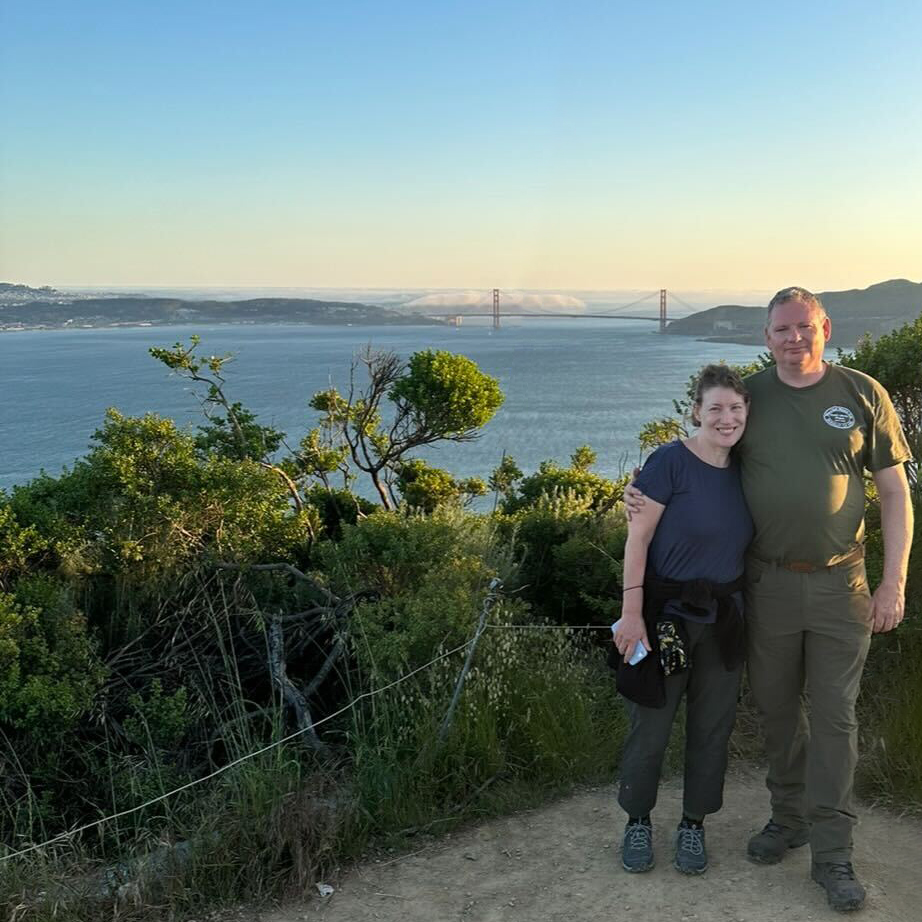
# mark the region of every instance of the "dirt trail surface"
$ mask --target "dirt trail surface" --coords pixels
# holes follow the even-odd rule
[[[615,786],[596,788],[546,807],[503,818],[439,839],[417,852],[358,865],[330,881],[335,893],[259,915],[260,922],[373,922],[488,922],[525,919],[529,922],[635,919],[674,922],[806,922],[843,917],[828,908],[824,891],[809,878],[809,847],[791,851],[778,866],[756,866],[744,858],[746,840],[767,819],[768,797],[760,776],[754,769],[736,769],[727,779],[724,809],[706,822],[710,870],[700,877],[685,877],[672,868],[672,835],[681,813],[681,781],[664,783],[653,819],[657,866],[647,874],[628,875],[620,867],[620,834],[625,820],[615,802]],[[861,922],[920,922],[922,915],[922,821],[863,806],[856,838],[855,867],[869,891],[866,907],[852,917]]]

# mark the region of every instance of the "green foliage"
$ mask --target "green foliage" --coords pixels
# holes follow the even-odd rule
[[[523,508],[501,521],[503,535],[513,542],[521,558],[519,578],[523,587],[523,595],[538,613],[559,624],[610,623],[619,606],[623,555],[627,532],[623,513],[619,510],[597,512],[590,497],[567,493],[541,497],[533,506]]]
[[[547,499],[560,496],[572,497],[578,500],[586,500],[588,508],[598,510],[611,507],[620,499],[624,483],[611,481],[588,469],[595,460],[595,453],[585,445],[572,454],[570,467],[562,467],[550,460],[541,463],[536,473],[523,478],[513,458],[505,458],[502,466],[494,471],[490,484],[504,485],[502,509],[506,514],[533,507]]]
[[[862,756],[859,762],[858,781],[863,792],[903,809],[910,807],[922,808],[922,671],[918,668],[922,659],[922,600],[915,599],[915,617],[909,617],[897,631],[874,638],[862,682],[862,691],[858,705],[862,742]]]
[[[34,525],[24,526],[20,525],[13,510],[0,493],[0,590],[11,589],[13,577],[27,573],[30,568],[39,566],[49,550],[49,542],[42,536]]]
[[[199,426],[199,435],[195,438],[196,446],[203,454],[238,460],[249,459],[259,460],[268,457],[278,450],[284,440],[285,434],[279,430],[258,423],[256,415],[237,401],[228,405],[225,416],[209,413],[209,423]]]
[[[916,441],[922,433],[922,315],[919,318],[875,339],[867,336],[861,340],[853,353],[839,352],[838,360],[841,364],[858,370],[875,378],[888,390],[907,434]]]
[[[348,470],[349,448],[344,445],[333,447],[326,443],[320,428],[310,429],[300,443],[300,450],[296,459],[299,467],[306,474],[319,478],[329,488],[329,475],[338,472],[342,472],[346,486],[353,479]],[[316,395],[311,404],[315,410],[329,406],[325,400],[317,400],[320,395]]]
[[[394,353],[367,351],[360,357],[369,377],[367,387],[355,393],[355,364],[348,398],[333,388],[314,394],[310,406],[322,414],[320,426],[309,433],[307,442],[302,442],[302,463],[306,472],[325,479],[337,469],[349,483],[350,467],[368,474],[385,508],[394,509],[398,501],[391,485],[399,480],[411,494],[404,497],[409,505],[430,509],[449,498],[463,494],[476,495],[483,491],[478,479],[461,482],[410,457],[413,450],[445,440],[462,442],[477,438],[477,430],[492,418],[504,398],[495,379],[481,372],[474,363],[464,356],[429,350],[412,355],[406,366]],[[385,415],[383,408],[385,398],[393,404]],[[386,426],[381,422],[386,414],[391,420]]]
[[[514,494],[515,485],[525,476],[512,457],[504,453],[501,463],[492,473],[488,481],[489,489],[507,499]]]
[[[627,722],[597,653],[575,637],[537,625],[518,626],[498,612],[493,627],[482,636],[455,715],[443,740],[439,734],[460,669],[461,655],[443,660],[426,672],[375,700],[374,704],[355,712],[350,730],[350,746],[355,753],[353,783],[360,809],[356,820],[362,833],[389,836],[436,822],[442,832],[470,817],[534,802],[537,792],[568,789],[576,781],[602,781],[611,778]]]
[[[421,429],[430,430],[440,438],[448,439],[465,437],[488,422],[503,402],[503,395],[496,380],[480,371],[475,363],[466,357],[446,352],[427,350],[413,354],[408,363],[407,372],[394,382],[389,394],[390,399],[399,405],[406,404]]]
[[[386,681],[427,662],[441,646],[451,647],[468,640],[478,619],[490,579],[509,566],[501,550],[494,548],[494,537],[488,519],[455,509],[439,508],[430,516],[379,511],[344,529],[342,539],[337,544],[325,543],[318,547],[318,560],[334,591],[341,595],[362,590],[374,594],[377,600],[362,603],[354,613],[352,630],[358,666],[364,674]]]
[[[155,677],[148,688],[146,697],[138,693],[128,696],[129,713],[122,725],[128,740],[143,749],[177,750],[189,727],[188,692],[182,685],[169,694],[165,694],[161,680]]]
[[[597,458],[597,454],[589,445],[582,445],[571,456],[571,466],[574,470],[585,473],[596,463]]]
[[[638,433],[638,440],[642,451],[651,451],[656,448],[676,440],[688,437],[689,433],[683,422],[677,419],[669,417],[665,417],[647,422]]]
[[[72,728],[90,708],[95,694],[102,684],[105,672],[93,648],[84,617],[74,607],[71,593],[55,579],[43,574],[20,578],[13,593],[0,592],[0,727],[27,732],[31,745],[40,745]]]
[[[196,451],[195,439],[178,431],[172,421],[152,415],[132,419],[110,409],[104,427],[93,435],[96,444],[85,459],[54,485],[44,484],[43,502],[61,506],[62,495],[67,498],[70,516],[79,516],[104,566],[142,581],[178,572],[178,568],[191,565],[202,553],[243,562],[283,554],[295,554],[308,535],[310,513],[292,511],[286,487],[276,475],[255,461],[212,456],[203,460]]]
[[[431,512],[439,505],[454,503],[465,503],[474,497],[482,495],[486,492],[486,485],[482,479],[474,477],[460,480],[454,478],[449,472],[432,466],[420,459],[411,459],[400,464],[396,485],[404,502],[411,508]]]
[[[922,461],[922,315],[919,318],[875,339],[869,336],[862,338],[853,354],[839,350],[838,359],[841,364],[858,370],[878,380],[889,391],[915,459],[909,472],[917,501],[922,497],[922,485],[918,475],[919,465]]]
[[[549,460],[541,463],[537,472],[525,477],[512,458],[507,456],[493,474],[489,484],[502,495],[501,514],[496,518],[503,538],[521,559],[519,577],[524,596],[539,614],[556,622],[573,624],[608,618],[614,607],[620,581],[626,529],[622,512],[614,510],[621,498],[625,480],[611,481],[589,470],[595,459],[595,451],[584,445],[572,454],[570,467],[564,468]]]
[[[203,407],[209,423],[199,427],[200,434],[196,441],[197,448],[204,453],[237,460],[263,460],[277,450],[284,440],[284,433],[258,423],[255,414],[237,402],[231,403],[224,394],[223,367],[233,356],[202,356],[197,353],[201,338],[193,334],[188,347],[178,341],[172,348],[154,347],[149,350],[150,355],[181,376],[205,387]]]
[[[346,489],[338,489],[317,484],[305,491],[305,501],[318,512],[320,517],[319,523],[325,536],[337,541],[341,537],[343,525],[354,525],[361,518],[370,514],[381,507]]]

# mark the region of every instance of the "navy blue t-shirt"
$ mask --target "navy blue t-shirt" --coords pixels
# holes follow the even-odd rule
[[[678,440],[656,449],[647,460],[635,484],[648,497],[665,506],[648,550],[647,570],[664,579],[683,581],[699,578],[721,583],[733,581],[743,573],[745,550],[753,535],[753,523],[742,492],[737,459],[732,458],[728,468],[718,468],[702,460]]]

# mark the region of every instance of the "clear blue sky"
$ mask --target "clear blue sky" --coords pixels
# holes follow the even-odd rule
[[[894,276],[922,279],[922,5],[917,2],[726,3],[368,2],[1,2],[0,279],[38,284],[248,285],[585,288],[775,288],[794,282],[822,289],[861,286]]]

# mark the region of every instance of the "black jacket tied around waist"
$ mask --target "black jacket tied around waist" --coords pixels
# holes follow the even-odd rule
[[[692,620],[702,621],[716,607],[715,632],[723,665],[729,672],[739,667],[745,657],[745,634],[743,613],[737,599],[743,587],[743,577],[728,583],[715,583],[701,579],[685,581],[665,580],[648,574],[645,578],[643,616],[647,635],[651,648],[650,654],[634,666],[628,665],[612,644],[609,654],[608,664],[616,671],[616,688],[625,698],[645,707],[659,708],[665,706],[665,678],[659,657],[657,624],[662,621],[672,621],[688,650],[688,637],[684,618],[663,613],[667,602],[678,602]]]

